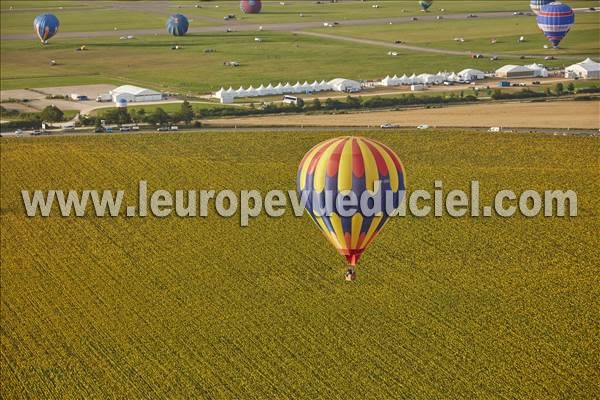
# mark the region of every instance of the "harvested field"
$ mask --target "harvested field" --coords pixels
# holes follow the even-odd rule
[[[228,119],[207,120],[203,121],[212,126],[356,126],[377,126],[384,123],[397,124],[401,126],[416,126],[423,124],[440,127],[482,127],[497,126],[517,128],[561,128],[584,129],[600,129],[600,101],[557,101],[555,102],[523,103],[518,102],[494,104],[455,106],[427,109],[414,109],[398,111],[381,111],[335,114],[268,116],[236,118]],[[576,118],[566,116],[576,116]]]

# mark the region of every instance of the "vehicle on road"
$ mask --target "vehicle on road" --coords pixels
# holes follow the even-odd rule
[[[423,124],[418,126],[417,125],[417,129],[424,130],[429,129],[429,125],[425,124]]]
[[[396,124],[387,123],[383,123],[385,124],[381,124],[380,127],[382,129],[390,129],[397,128],[400,126]]]
[[[31,134],[35,136],[43,134],[42,133],[42,131],[40,130],[33,130]]]
[[[19,129],[18,129],[13,132],[17,135],[19,135],[23,134],[23,130]]]

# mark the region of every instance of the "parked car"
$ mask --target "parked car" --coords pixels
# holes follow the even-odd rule
[[[157,127],[156,131],[169,131],[169,127],[163,126],[162,126],[158,128]]]
[[[17,135],[19,135],[23,134],[23,130],[19,129],[18,129],[13,132]]]
[[[118,129],[122,132],[126,132],[131,131],[131,127],[125,126],[126,127],[121,127]]]
[[[429,129],[429,125],[423,124],[418,126],[417,125],[417,129],[423,130],[428,129]]]
[[[31,134],[35,136],[43,134],[42,133],[42,131],[40,130],[35,129],[37,130],[33,130]]]
[[[551,60],[555,60],[555,57],[553,56],[548,56],[544,57],[544,60],[548,61]]]
[[[101,133],[105,131],[105,129],[103,127],[99,126],[100,127],[96,127],[94,130],[95,133]]]

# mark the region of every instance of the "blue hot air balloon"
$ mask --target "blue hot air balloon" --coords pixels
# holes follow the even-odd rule
[[[555,0],[531,0],[530,3],[530,7],[533,12],[537,15],[541,7],[545,5],[553,2]]]
[[[188,19],[184,15],[180,14],[175,14],[170,16],[167,22],[166,26],[169,33],[175,36],[181,36],[185,35],[188,30],[189,26]]]
[[[49,39],[54,36],[57,32],[59,27],[59,20],[55,15],[51,14],[43,14],[37,16],[34,20],[33,24],[36,32],[42,43],[44,43]]]
[[[549,4],[542,6],[538,12],[537,21],[539,27],[543,32],[546,37],[553,45],[556,48],[572,27],[575,21],[575,16],[573,10],[568,5],[558,2],[554,2]]]

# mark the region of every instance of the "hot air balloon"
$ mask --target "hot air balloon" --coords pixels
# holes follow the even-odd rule
[[[569,31],[575,22],[575,16],[573,10],[568,5],[558,2],[554,2],[549,4],[542,6],[538,12],[537,19],[538,26],[543,32],[547,39],[553,44],[554,48],[557,48],[559,44]]]
[[[421,8],[421,10],[426,12],[431,6],[433,2],[433,0],[422,0],[418,2]]]
[[[240,8],[242,12],[250,14],[258,13],[261,11],[262,5],[260,0],[241,0],[240,4]]]
[[[403,166],[397,155],[384,144],[363,137],[341,137],[322,142],[311,149],[304,157],[299,166],[297,177],[297,190],[305,203],[304,207],[328,240],[347,261],[350,273],[354,276],[354,269],[361,256],[394,212],[399,208],[405,186],[405,175]],[[348,206],[341,203],[340,196],[352,200],[355,204]],[[360,201],[365,197],[364,203]]]
[[[533,12],[537,15],[541,7],[545,5],[553,2],[555,0],[531,0],[530,3],[530,7]]]
[[[37,16],[34,20],[33,25],[36,32],[42,43],[46,43],[46,41],[52,37],[57,33],[59,26],[59,20],[55,15],[51,14],[43,14]]]
[[[174,14],[169,17],[166,24],[167,31],[174,36],[181,36],[185,35],[188,30],[189,24],[188,19],[184,15],[180,14]]]

